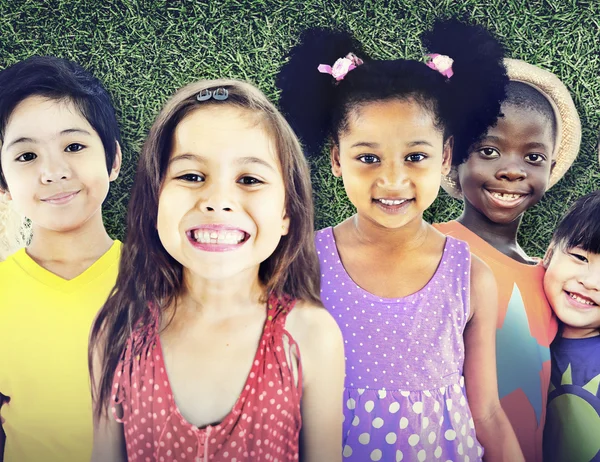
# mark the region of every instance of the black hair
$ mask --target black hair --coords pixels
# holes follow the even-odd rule
[[[417,102],[432,114],[435,126],[444,132],[444,140],[454,135],[454,166],[462,163],[470,145],[482,136],[488,127],[496,123],[501,103],[505,97],[508,80],[503,62],[503,46],[485,28],[465,24],[452,19],[436,21],[431,30],[421,36],[422,42],[428,52],[446,55],[453,59],[453,76],[448,79],[422,62],[402,59],[392,60],[373,60],[364,53],[360,44],[349,32],[316,28],[303,31],[298,44],[290,51],[289,60],[281,69],[277,78],[277,86],[281,89],[280,107],[303,143],[309,156],[320,154],[326,142],[330,139],[337,144],[339,135],[347,128],[348,116],[355,107],[363,103],[391,100],[411,100]],[[336,82],[331,75],[319,73],[317,68],[321,63],[330,65],[351,52],[365,62],[348,73],[343,80]]]
[[[120,134],[114,108],[108,93],[99,80],[78,64],[64,59],[50,56],[34,56],[17,63],[5,69],[0,72],[0,143],[4,142],[5,129],[11,114],[19,103],[31,96],[42,96],[54,100],[67,100],[73,103],[98,134],[103,144],[108,172],[112,169],[116,153],[116,142],[120,142]],[[2,167],[0,162],[0,188],[8,189],[2,171]]]
[[[551,104],[546,97],[539,90],[528,84],[518,81],[510,81],[507,87],[507,96],[503,103],[505,105],[511,105],[517,108],[538,112],[551,123],[553,140],[556,138],[557,128],[557,122],[555,112]]]
[[[600,254],[600,191],[594,191],[576,200],[563,217],[557,227],[552,238],[552,243],[564,249],[579,247],[588,252]]]

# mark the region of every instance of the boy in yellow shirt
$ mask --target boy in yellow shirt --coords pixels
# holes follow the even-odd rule
[[[108,94],[98,79],[75,63],[52,57],[33,57],[0,71],[0,193],[13,202],[15,209],[32,221],[32,238],[28,247],[20,249],[0,264],[0,462],[65,461],[88,461],[91,455],[92,439],[91,401],[87,362],[88,335],[94,317],[106,299],[116,280],[121,243],[110,238],[103,224],[101,206],[107,195],[110,182],[117,178],[121,164],[120,137],[115,112]]]

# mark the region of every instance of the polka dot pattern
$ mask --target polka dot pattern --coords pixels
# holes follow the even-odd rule
[[[344,423],[343,460],[355,462],[372,460],[393,461],[465,460],[480,461],[484,451],[476,438],[470,411],[466,400],[462,372],[464,360],[463,333],[469,314],[470,253],[466,243],[448,236],[441,261],[434,276],[420,291],[399,299],[381,298],[362,289],[347,274],[341,262],[331,227],[316,233],[315,241],[321,266],[321,297],[325,306],[337,321],[344,336],[346,359],[346,370],[344,402]]]
[[[124,426],[128,461],[186,462],[209,461],[221,462],[288,461],[299,461],[299,444],[301,383],[297,385],[283,344],[289,339],[290,346],[298,346],[284,329],[285,319],[295,302],[271,296],[268,301],[268,314],[253,364],[242,392],[230,413],[218,424],[199,428],[186,421],[176,406],[166,372],[157,325],[137,330],[129,340],[113,382],[113,404],[120,404],[124,415],[118,416],[114,405],[113,414]],[[301,364],[297,373],[301,378]]]

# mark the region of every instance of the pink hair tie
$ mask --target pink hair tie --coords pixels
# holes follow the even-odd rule
[[[430,61],[425,64],[432,69],[437,71],[444,76],[450,79],[453,75],[452,64],[453,66],[453,59],[446,55],[436,54],[429,54],[425,56],[430,57]]]
[[[320,64],[318,67],[318,71],[322,73],[326,73],[330,74],[338,81],[343,80],[347,73],[359,66],[363,64],[362,60],[352,53],[348,53],[346,57],[337,59],[333,66],[334,67],[324,64]]]

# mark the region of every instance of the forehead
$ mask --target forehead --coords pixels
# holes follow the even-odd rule
[[[420,136],[441,136],[442,132],[435,126],[431,113],[413,100],[388,100],[360,104],[351,110],[348,115],[348,126],[342,136],[362,136],[370,134],[386,136],[386,135],[419,137]]]
[[[172,150],[171,155],[185,151],[191,153],[206,156],[213,154],[221,156],[242,156],[250,153],[277,160],[277,156],[272,133],[260,113],[243,108],[239,108],[231,105],[221,105],[214,104],[203,108],[195,110],[184,117],[177,126],[173,134]]]
[[[58,127],[62,129],[65,126],[83,126],[87,128],[91,128],[90,124],[71,100],[67,98],[59,100],[37,95],[33,95],[26,98],[17,104],[11,113],[7,121],[5,129],[5,133],[10,131],[46,128],[50,131],[54,128]],[[40,123],[42,127],[38,126]]]
[[[501,106],[501,114],[496,124],[488,129],[488,135],[493,134],[498,134],[515,137],[523,137],[529,140],[534,139],[547,144],[553,148],[555,142],[553,132],[552,121],[544,114],[537,110],[508,103]]]

